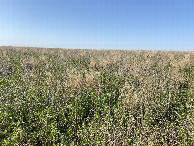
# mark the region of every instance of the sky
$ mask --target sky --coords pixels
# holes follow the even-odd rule
[[[194,0],[0,0],[0,46],[21,46],[64,48],[85,49],[113,49],[146,50],[183,50],[194,51]]]

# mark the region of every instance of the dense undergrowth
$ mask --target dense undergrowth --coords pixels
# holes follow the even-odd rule
[[[137,51],[73,50],[34,48],[25,48],[3,47],[0,50],[0,145],[193,145],[193,103],[194,56],[193,52],[153,51]]]

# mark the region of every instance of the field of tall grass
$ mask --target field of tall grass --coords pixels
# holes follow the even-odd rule
[[[85,50],[63,49],[35,48],[13,47],[0,47],[0,145],[116,145],[194,145],[194,100],[194,52],[174,51],[138,51],[116,50]]]

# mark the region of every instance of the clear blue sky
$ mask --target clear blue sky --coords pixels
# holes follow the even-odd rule
[[[145,50],[149,49],[162,50],[190,50],[194,51],[194,0],[0,0],[0,46],[4,45],[15,46],[30,46],[49,47],[72,48],[101,49],[135,49]]]

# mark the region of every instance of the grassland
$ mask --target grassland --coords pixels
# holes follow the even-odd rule
[[[57,49],[39,48],[5,47],[0,47],[0,145],[117,145],[193,145],[194,135],[193,95],[194,75],[194,52],[168,51],[137,51],[115,50],[89,50]]]

